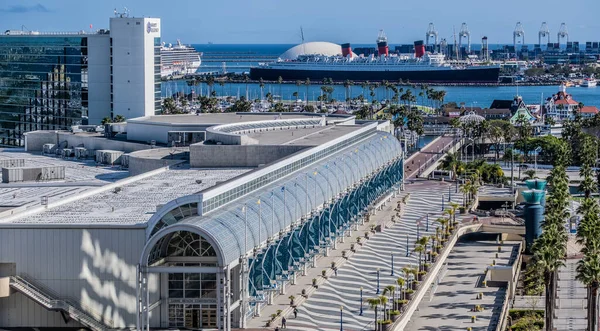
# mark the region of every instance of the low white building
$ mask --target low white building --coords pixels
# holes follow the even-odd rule
[[[566,87],[564,84],[560,86],[560,91],[556,94],[546,100],[544,107],[546,112],[546,118],[550,117],[557,121],[563,121],[568,119],[573,120],[577,111],[583,118],[589,118],[594,116],[598,113],[598,109],[594,106],[582,106],[571,95],[566,92]]]

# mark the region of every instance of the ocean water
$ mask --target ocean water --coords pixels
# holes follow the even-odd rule
[[[527,104],[539,104],[542,98],[546,98],[559,91],[559,86],[484,86],[480,87],[446,86],[435,86],[434,89],[446,91],[445,102],[454,102],[459,103],[464,102],[466,107],[489,107],[494,99],[512,100],[515,95],[521,95]],[[293,93],[298,92],[299,98],[303,100],[316,101],[321,92],[320,85],[316,82],[306,88],[305,84],[298,87],[294,84],[271,84],[267,83],[261,91],[259,84],[227,83],[223,86],[216,84],[212,87],[219,96],[227,95],[236,96],[247,96],[251,99],[259,99],[269,93],[282,96],[284,100],[294,100]],[[178,92],[189,94],[204,95],[208,94],[208,88],[204,83],[197,86],[190,86],[184,81],[164,81],[162,85],[163,96],[170,96]],[[577,87],[568,88],[566,92],[571,93],[575,101],[600,108],[600,86],[591,88]],[[345,100],[347,95],[355,97],[361,94],[370,99],[368,88],[364,92],[360,85],[354,85],[347,90],[341,85],[334,85],[333,98],[340,101]],[[417,103],[425,105],[433,106],[433,102],[418,96],[421,90],[417,87],[413,92],[418,98]],[[376,99],[380,100],[385,99],[386,91],[381,87],[376,90]]]
[[[256,66],[260,62],[273,61],[294,44],[191,44],[194,48],[203,53],[201,66],[198,71],[203,72],[221,71],[224,64],[228,72],[247,72],[251,66]],[[436,86],[435,89],[447,91],[445,102],[465,103],[467,107],[473,106],[489,107],[494,99],[512,99],[516,95],[522,96],[527,104],[539,104],[542,97],[546,98],[558,92],[558,86],[488,86],[476,87]],[[304,85],[297,87],[293,84],[265,84],[262,92],[258,84],[228,83],[223,86],[216,84],[212,87],[219,95],[246,96],[252,99],[259,99],[269,93],[276,95],[281,95],[284,100],[294,100],[293,93],[298,91],[298,97],[303,100],[315,101],[321,93],[319,82],[314,82],[307,89]],[[188,94],[193,92],[198,95],[205,95],[208,91],[208,87],[203,84],[189,87],[185,81],[167,81],[162,84],[162,96],[170,96],[176,93],[181,92]],[[600,107],[600,86],[592,88],[574,87],[568,89],[576,101],[589,105]],[[340,101],[363,94],[368,98],[369,90],[364,91],[358,84],[346,90],[342,85],[335,85],[332,97]],[[385,99],[386,90],[380,87],[376,92],[376,99]],[[418,104],[433,105],[433,102],[419,97]],[[352,44],[352,48],[361,47],[374,47],[374,44]],[[499,48],[502,45],[490,45],[491,50]],[[478,50],[480,45],[474,44],[471,49]],[[421,90],[417,88],[413,93],[417,95]],[[396,44],[390,44],[392,50]]]

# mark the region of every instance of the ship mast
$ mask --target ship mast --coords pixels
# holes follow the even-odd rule
[[[305,41],[303,31],[302,25],[300,28],[302,44],[303,51],[303,55],[306,55],[305,46]]]

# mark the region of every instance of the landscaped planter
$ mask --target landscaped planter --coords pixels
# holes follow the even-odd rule
[[[380,320],[378,321],[377,322],[378,326],[378,330],[383,331],[388,331],[392,329],[392,321],[390,320]]]
[[[402,311],[402,310],[404,307],[408,302],[408,300],[402,300],[397,299],[394,303],[394,310]]]

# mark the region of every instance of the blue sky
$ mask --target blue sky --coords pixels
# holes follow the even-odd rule
[[[93,24],[94,28],[108,28],[108,18],[113,15],[113,8],[120,9],[127,6],[133,16],[147,16],[162,18],[162,39],[171,43],[178,37],[185,43],[283,43],[290,44],[300,42],[299,26],[303,26],[306,41],[321,40],[335,42],[374,43],[379,29],[385,29],[390,44],[407,43],[423,38],[429,22],[434,22],[441,37],[452,40],[453,25],[458,32],[463,21],[470,27],[472,41],[477,44],[482,36],[487,35],[490,43],[512,43],[512,32],[517,21],[521,21],[525,29],[525,43],[537,43],[539,30],[542,20],[549,24],[552,41],[556,42],[556,34],[561,22],[567,23],[571,41],[600,41],[600,0],[503,0],[499,1],[481,0],[430,0],[426,1],[386,0],[224,0],[160,0],[126,0],[122,1],[106,0],[97,1],[83,0],[0,0],[0,30],[19,29],[23,25],[32,30],[45,31],[76,31],[89,28],[89,24]]]

